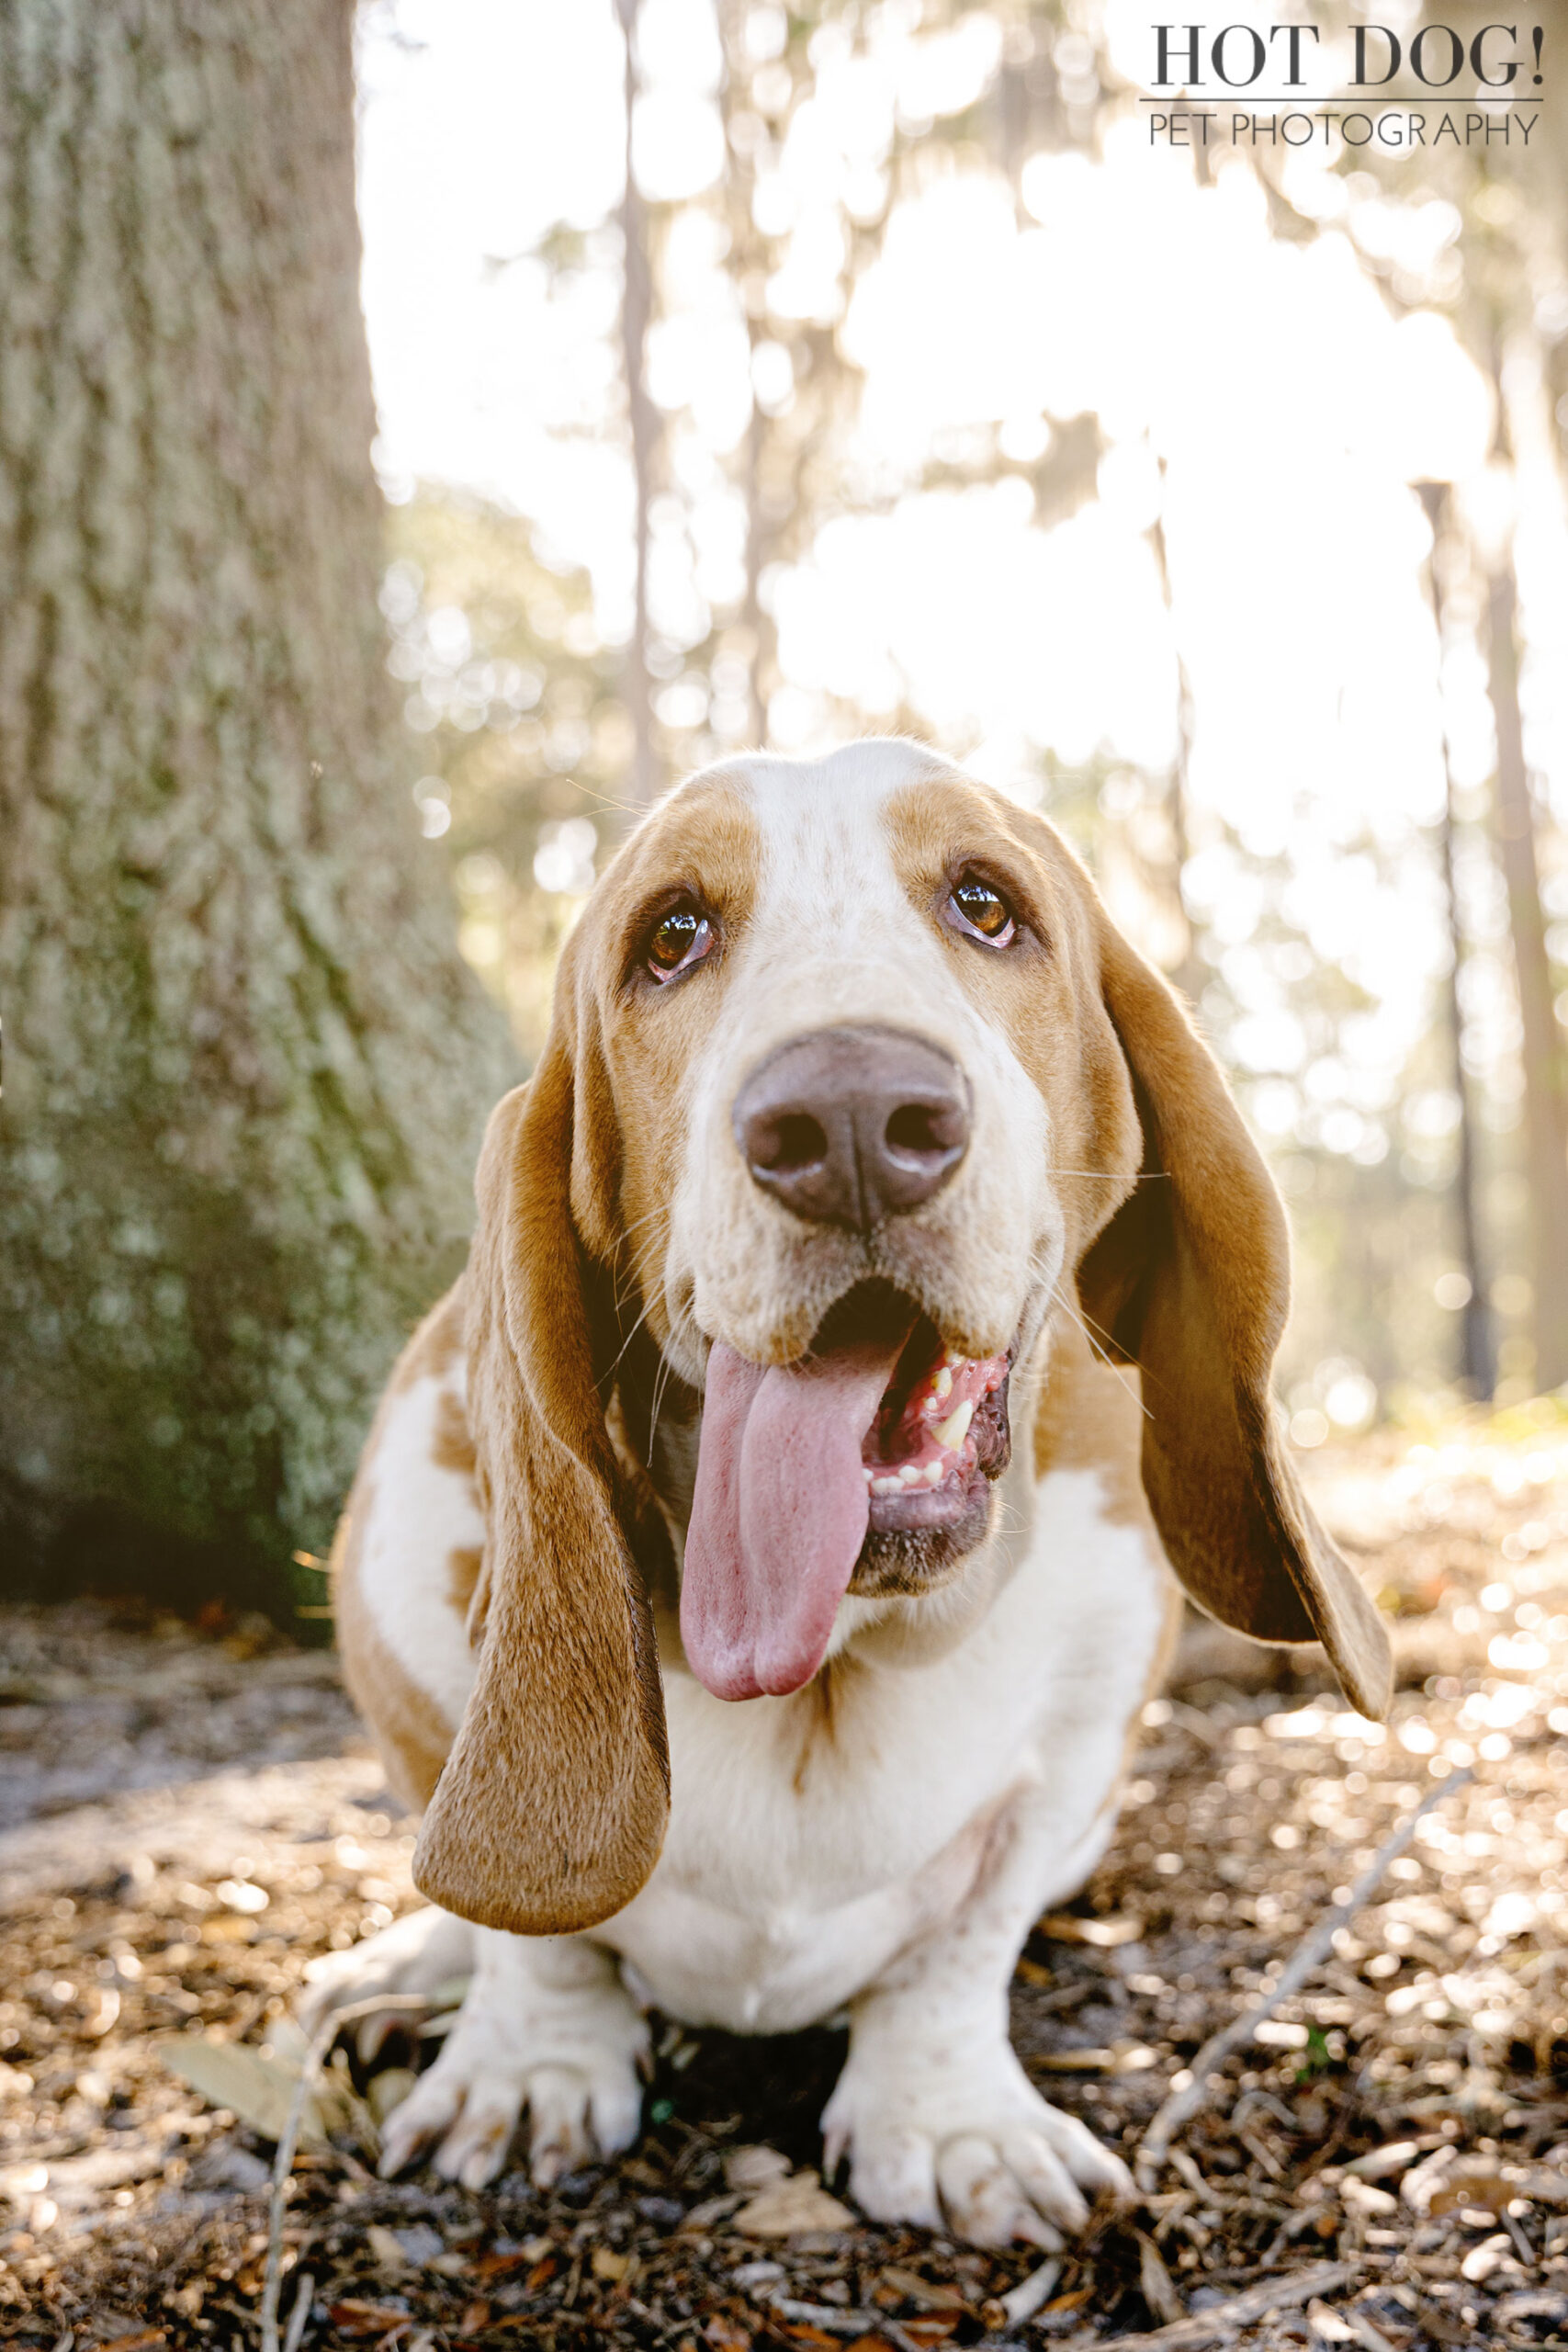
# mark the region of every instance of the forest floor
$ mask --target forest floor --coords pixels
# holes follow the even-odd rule
[[[1097,2212],[1088,2234],[1043,2266],[1039,2249],[989,2255],[821,2208],[813,2228],[772,2236],[758,2186],[820,2164],[817,2121],[845,2047],[834,2030],[755,2042],[655,2021],[659,2065],[636,2151],[538,2194],[517,2169],[487,2193],[374,2177],[375,2116],[437,2046],[430,2027],[332,2076],[328,2129],[296,2163],[283,2234],[289,2345],[503,2352],[509,2345],[669,2346],[672,2352],[926,2352],[980,2345],[1361,2345],[1370,2352],[1568,2342],[1568,1413],[1541,1407],[1448,1430],[1425,1446],[1388,1432],[1312,1458],[1315,1498],[1393,1622],[1401,1689],[1386,1730],[1348,1713],[1322,1675],[1192,1624],[1168,1695],[1151,1703],[1115,1843],[1079,1901],[1033,1934],[1013,1987],[1013,2037],[1033,2079],[1132,2159],[1147,2120],[1208,2035],[1257,2001],[1314,1922],[1436,1779],[1469,1767],[1322,1966],[1232,2061],[1137,2210]],[[0,2334],[58,2352],[255,2346],[267,2237],[265,2101],[304,1965],[409,1908],[411,1835],[353,1718],[328,1653],[290,1648],[259,1621],[190,1624],[102,1604],[0,1612]],[[194,2065],[216,2106],[167,2062]]]

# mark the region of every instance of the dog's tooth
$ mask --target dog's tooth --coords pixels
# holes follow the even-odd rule
[[[941,1484],[945,1475],[945,1467],[939,1460],[927,1465],[924,1475],[925,1482],[929,1487],[935,1487]]]
[[[919,1483],[923,1473],[915,1464],[907,1463],[901,1465],[898,1474],[899,1481],[906,1487]]]
[[[886,1496],[901,1492],[901,1481],[897,1476],[873,1477],[870,1482],[871,1491],[874,1495]]]
[[[953,1377],[951,1370],[944,1363],[936,1374],[932,1385],[934,1396],[938,1398],[945,1398],[950,1392],[953,1385]]]
[[[947,1419],[935,1427],[933,1434],[943,1448],[955,1452],[962,1444],[970,1426],[975,1408],[971,1400],[960,1404]]]

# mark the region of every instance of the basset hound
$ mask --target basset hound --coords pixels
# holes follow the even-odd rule
[[[1079,1888],[1107,1844],[1135,1725],[1167,1658],[1181,1588],[1223,1623],[1271,1644],[1321,1640],[1352,1705],[1377,1717],[1389,1699],[1390,1648],[1375,1611],[1303,1499],[1276,1425],[1269,1382],[1289,1295],[1281,1205],[1211,1057],[1167,985],[1112,927],[1084,868],[1051,826],[910,741],[861,741],[817,763],[747,755],[693,776],[646,814],[600,878],[561,957],[549,1035],[533,1077],[493,1113],[478,1171],[479,1227],[466,1272],[406,1348],[368,1441],[334,1553],[344,1669],[398,1791],[422,1815],[413,1876],[432,1905],[317,1969],[315,2014],[364,1995],[471,1977],[456,2025],[385,2132],[389,2173],[434,2143],[439,2170],[477,2188],[501,2170],[525,2109],[536,2181],[626,2147],[638,2130],[647,2010],[745,2033],[784,2032],[848,2011],[849,2057],[823,2117],[827,2156],[866,2213],[997,2244],[1081,2225],[1093,2195],[1131,2187],[1122,2162],[1040,2096],[1008,2043],[1008,1983],[1032,1922]]]

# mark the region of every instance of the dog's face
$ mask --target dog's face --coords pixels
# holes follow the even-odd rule
[[[919,1593],[946,1578],[989,1527],[992,1481],[1008,1462],[1010,1373],[1029,1353],[1062,1276],[1133,1186],[1141,1144],[1127,1071],[1102,1000],[1081,875],[1048,831],[918,746],[889,742],[856,745],[817,765],[751,759],[688,784],[642,828],[602,885],[582,944],[602,1045],[604,1127],[619,1156],[624,1297],[659,1347],[659,1375],[710,1396],[690,1496],[676,1447],[646,1446],[667,1500],[694,1506],[682,1619],[694,1667],[723,1696],[792,1689],[814,1673],[842,1594]],[[704,1607],[716,1544],[729,1588]],[[805,1490],[788,1484],[793,1444]],[[739,1368],[780,1367],[772,1384]]]
[[[466,1283],[471,1417],[490,1531],[473,1625],[483,1640],[477,1687],[422,1834],[415,1879],[450,1910],[527,1933],[590,1924],[626,1900],[652,1865],[668,1799],[661,1703],[647,1596],[632,1556],[639,1505],[605,1425],[614,1404],[683,1541],[680,1622],[688,1663],[720,1698],[789,1692],[816,1674],[848,1593],[929,1593],[987,1533],[993,1477],[1007,1462],[1009,1385],[1055,1299],[1144,1372],[1143,1482],[1168,1554],[1190,1591],[1222,1620],[1268,1640],[1325,1639],[1352,1700],[1374,1713],[1386,1678],[1386,1644],[1369,1604],[1304,1506],[1273,1430],[1267,1384],[1289,1296],[1287,1248],[1279,1202],[1210,1057],[1165,985],[1111,926],[1085,871],[1050,827],[908,743],[863,742],[817,764],[747,758],[693,779],[647,817],[604,876],[562,958],[550,1036],[532,1081],[497,1109],[479,1169],[480,1223]]]

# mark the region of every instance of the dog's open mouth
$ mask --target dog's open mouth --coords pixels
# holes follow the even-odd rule
[[[900,1294],[869,1283],[837,1304],[802,1361],[781,1368],[758,1365],[716,1340],[710,1351],[696,1476],[683,1563],[680,1623],[688,1660],[705,1687],[728,1700],[789,1692],[810,1679],[822,1661],[839,1607],[865,1554],[875,1555],[859,1590],[905,1589],[888,1573],[887,1551],[942,1543],[961,1552],[986,1518],[985,1486],[1007,1463],[1007,1355],[968,1361],[947,1350],[936,1327]]]
[[[969,1508],[975,1478],[994,1476],[1006,1463],[1005,1389],[1010,1365],[1007,1354],[968,1360],[948,1349],[932,1323],[921,1316],[910,1334],[862,1447],[863,1472],[870,1499],[869,1524],[874,1532],[893,1532],[953,1525]]]

